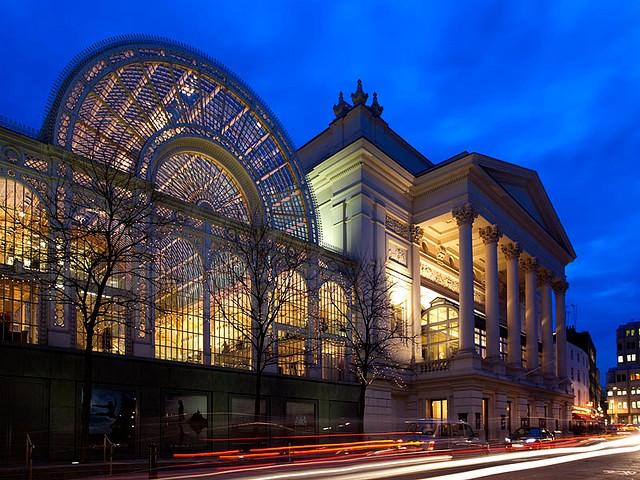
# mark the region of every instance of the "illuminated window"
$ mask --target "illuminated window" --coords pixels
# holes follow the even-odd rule
[[[38,287],[36,283],[10,279],[0,277],[0,321],[1,325],[0,340],[18,343],[38,343],[37,320],[36,316],[38,309]]]
[[[622,355],[618,355],[617,360],[618,358],[618,363],[623,363],[624,361],[624,356]]]
[[[476,351],[483,357],[481,358],[486,358],[486,331],[476,327],[474,330],[474,340]]]
[[[156,304],[156,317],[155,342],[157,358],[196,363],[203,363],[203,322],[202,318],[203,284],[202,264],[198,254],[189,242],[175,237],[169,237],[162,241],[158,250],[159,260],[159,297]]]
[[[3,206],[0,210],[0,264],[12,266],[16,273],[23,271],[43,271],[45,266],[47,247],[47,225],[46,218],[35,193],[21,183],[5,178],[0,178],[0,202]]]
[[[347,297],[343,289],[336,282],[327,282],[319,289],[319,320],[320,334],[322,341],[322,378],[329,380],[345,380],[345,342],[344,337],[347,333],[348,325]]]
[[[459,347],[458,310],[453,304],[444,299],[440,298],[434,300],[422,319],[422,351],[423,357],[426,361],[430,361],[447,359],[457,352]]]
[[[212,363],[218,366],[248,369],[252,367],[252,341],[253,335],[251,325],[251,306],[250,301],[251,283],[243,264],[233,255],[222,253],[215,257],[212,267],[212,284],[215,288],[212,293],[211,312],[211,331]]]
[[[286,271],[278,275],[273,293],[272,305],[276,305],[279,309],[277,313],[276,324],[278,366],[280,373],[296,376],[302,376],[306,374],[305,342],[308,333],[307,312],[308,297],[305,282],[301,275],[293,271]]]
[[[446,420],[448,417],[448,404],[446,399],[440,399],[436,400],[431,400],[430,405],[431,414],[431,418],[435,419]]]
[[[108,303],[103,310],[96,323],[93,340],[93,350],[99,352],[119,354],[125,354],[126,336],[126,319],[124,307],[114,304],[110,298],[106,298]],[[86,331],[83,321],[83,316],[78,314],[76,319],[77,323],[77,345],[79,349],[84,349],[86,345]],[[86,307],[90,311],[93,306],[95,295],[89,294],[87,297]]]

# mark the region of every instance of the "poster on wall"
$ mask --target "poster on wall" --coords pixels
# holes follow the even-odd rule
[[[195,448],[202,446],[207,437],[208,423],[208,399],[207,395],[198,395],[166,394],[164,397],[164,437],[170,447],[176,447],[188,449]]]
[[[105,434],[114,443],[118,444],[119,450],[133,450],[135,438],[136,412],[136,396],[135,391],[103,388],[93,388],[92,393],[89,426],[90,443],[102,446]]]
[[[295,435],[316,435],[316,403],[312,401],[287,400],[285,405],[286,413],[286,425],[293,431]]]

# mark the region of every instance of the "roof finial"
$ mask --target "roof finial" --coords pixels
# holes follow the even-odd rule
[[[356,92],[351,94],[351,96],[354,106],[360,105],[361,104],[365,104],[368,98],[368,94],[364,93],[363,89],[362,88],[362,81],[359,79],[357,83],[357,88]]]
[[[378,102],[377,95],[378,94],[374,92],[373,94],[373,98],[371,106],[369,107],[374,117],[380,117],[382,113],[383,109],[383,108]]]
[[[339,94],[339,97],[338,104],[333,106],[333,110],[336,117],[340,117],[344,115],[349,111],[351,107],[348,103],[344,101],[343,93],[342,90]]]

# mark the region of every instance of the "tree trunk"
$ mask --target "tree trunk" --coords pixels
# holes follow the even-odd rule
[[[365,413],[366,399],[367,383],[363,381],[360,384],[359,394],[358,417],[358,433],[363,435],[364,431],[364,421]]]
[[[92,363],[93,359],[92,342],[92,335],[87,334],[87,344],[84,351],[83,366],[83,375],[82,398],[81,414],[80,461],[85,462],[89,460],[90,447],[89,442],[89,430],[92,395]]]

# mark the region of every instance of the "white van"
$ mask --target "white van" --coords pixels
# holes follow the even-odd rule
[[[488,451],[489,445],[487,442],[481,441],[470,425],[468,423],[460,421],[451,421],[435,419],[420,419],[422,420],[406,421],[404,431],[400,436],[401,442],[418,442],[424,450],[465,450],[474,451],[481,450]]]

